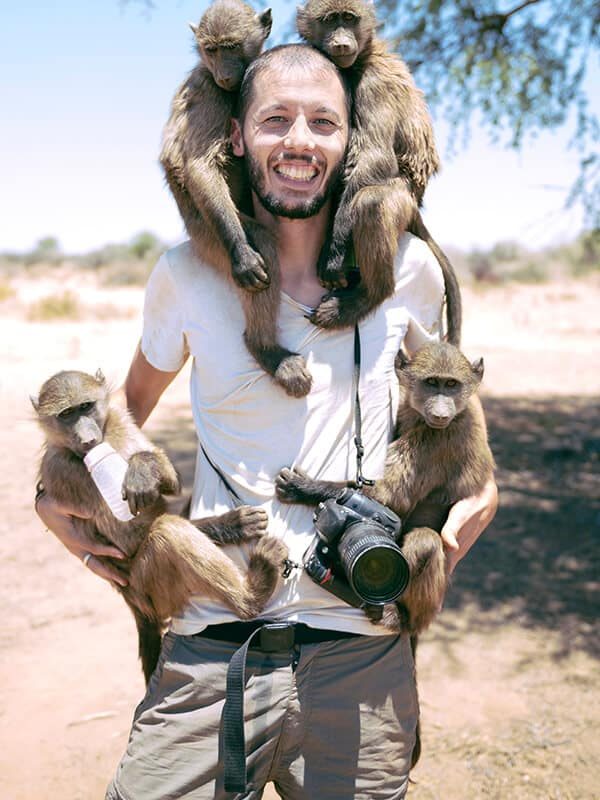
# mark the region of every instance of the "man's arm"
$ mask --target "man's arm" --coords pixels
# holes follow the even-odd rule
[[[124,558],[124,554],[114,546],[105,545],[90,539],[79,530],[76,521],[77,517],[81,518],[81,513],[59,504],[42,492],[36,500],[36,511],[44,524],[72,554],[81,560],[87,553],[93,556],[86,562],[89,569],[107,580],[127,585],[123,574],[98,558],[98,556],[110,556],[120,559]],[[148,362],[138,345],[129,370],[123,389],[127,406],[137,424],[141,426],[147,419],[165,390],[177,375],[179,371],[165,372],[157,369]]]
[[[492,475],[479,493],[459,501],[451,507],[445,524],[442,529],[441,534],[445,549],[448,574],[452,574],[458,563],[464,557],[493,519],[498,507],[498,489],[494,479]],[[479,397],[474,400],[480,405]]]

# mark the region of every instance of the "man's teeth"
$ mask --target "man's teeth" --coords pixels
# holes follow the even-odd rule
[[[280,174],[291,179],[301,181],[307,181],[313,178],[317,173],[316,167],[308,166],[304,167],[280,164],[276,167],[276,171]]]

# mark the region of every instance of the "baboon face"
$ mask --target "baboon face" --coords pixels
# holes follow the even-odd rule
[[[38,398],[30,398],[48,442],[56,446],[66,448],[82,457],[91,449],[102,442],[108,407],[109,394],[105,379],[99,370],[95,376],[75,371],[58,372],[43,384]]]
[[[372,38],[375,28],[375,18],[371,6],[359,0],[310,0],[297,11],[297,25],[299,33],[305,40],[324,52],[337,66],[343,69],[351,67],[368,42]]]
[[[407,400],[411,407],[421,415],[430,428],[446,428],[465,408],[471,396],[478,388],[483,376],[483,358],[471,364],[456,347],[446,343],[433,343],[419,349],[410,360],[400,357],[397,362],[399,380],[407,392]]]
[[[202,60],[211,73],[218,86],[227,91],[236,91],[239,87],[248,64],[260,54],[265,40],[269,34],[273,22],[270,8],[258,15],[248,6],[238,0],[217,0],[204,14],[198,26],[191,25]]]

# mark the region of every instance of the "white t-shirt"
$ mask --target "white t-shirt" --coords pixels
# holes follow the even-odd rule
[[[313,508],[282,504],[274,496],[274,478],[283,466],[297,466],[316,479],[345,480],[356,477],[353,407],[353,328],[330,332],[316,327],[305,318],[308,308],[282,293],[279,322],[280,344],[304,356],[313,377],[312,391],[304,399],[291,398],[256,364],[243,342],[244,316],[236,289],[213,269],[197,260],[188,242],[164,253],[152,273],[146,290],[142,350],[149,363],[161,371],[174,371],[181,367],[188,354],[192,355],[191,402],[197,435],[212,462],[221,470],[244,503],[263,506],[269,516],[269,534],[285,539],[292,560],[299,563],[314,536]],[[396,293],[360,324],[362,437],[365,449],[363,472],[369,478],[381,477],[398,403],[398,389],[393,360],[403,341],[410,351],[439,334],[444,290],[442,272],[427,245],[410,234],[402,236],[396,261]],[[296,569],[280,585],[261,616],[265,618],[303,622],[311,626],[367,634],[385,634],[385,630],[370,623],[362,610],[349,606],[313,582],[303,571]],[[193,518],[223,513],[235,505],[227,489],[198,448],[191,512]],[[210,625],[236,620],[229,608],[199,596],[172,623],[172,630],[188,636]],[[225,548],[233,560],[244,568],[248,561],[249,546]]]

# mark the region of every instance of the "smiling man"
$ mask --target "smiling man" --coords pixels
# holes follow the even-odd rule
[[[333,194],[340,179],[348,137],[350,100],[334,65],[307,46],[293,45],[268,51],[250,66],[243,83],[239,115],[232,134],[233,152],[247,163],[256,217],[276,234],[282,281],[280,332],[283,345],[305,356],[314,379],[311,393],[301,400],[288,397],[255,363],[243,344],[244,319],[237,292],[215,271],[197,261],[188,242],[166,253],[157,264],[147,287],[142,340],[126,381],[127,403],[141,425],[190,354],[193,358],[191,401],[200,447],[192,497],[192,517],[224,512],[237,501],[264,507],[269,516],[269,535],[280,537],[287,543],[292,561],[299,563],[314,537],[311,509],[278,503],[273,482],[281,467],[295,465],[315,477],[339,481],[354,477],[353,331],[324,331],[313,326],[306,317],[324,295],[315,268],[331,222]],[[253,639],[246,660],[245,712],[246,762],[251,789],[237,796],[259,799],[268,780],[288,800],[388,799],[405,797],[418,713],[413,661],[407,635],[395,636],[313,582],[301,568],[284,577],[261,619],[280,622],[291,637],[280,647],[266,646],[269,637]],[[128,748],[106,797],[112,800],[147,800],[224,798],[223,753],[223,719],[227,671],[232,655],[262,622],[241,624],[228,608],[199,596],[172,623],[144,700],[136,710]],[[401,240],[396,263],[397,292],[361,324],[361,391],[365,473],[372,478],[381,476],[398,398],[393,359],[403,342],[410,350],[438,334],[444,291],[440,270],[424,243],[406,234]],[[496,491],[493,483],[482,493],[453,507],[443,533],[451,567],[463,556],[495,513]],[[115,552],[84,540],[69,512],[41,498],[39,515],[72,552],[100,576],[119,579],[100,556]],[[248,562],[249,548],[228,547],[229,554],[242,567]]]

